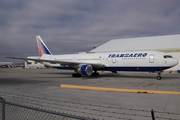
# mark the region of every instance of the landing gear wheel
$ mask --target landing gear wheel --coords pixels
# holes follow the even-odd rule
[[[76,77],[76,74],[74,73],[73,72],[72,77]]]
[[[82,75],[77,73],[73,73],[72,76],[73,77],[82,77]]]
[[[161,80],[161,76],[160,76],[162,72],[163,71],[157,71],[158,74],[157,79],[157,80]]]
[[[161,80],[161,76],[157,76],[157,80]]]
[[[94,73],[93,72],[91,76],[99,76],[99,73],[95,72]]]

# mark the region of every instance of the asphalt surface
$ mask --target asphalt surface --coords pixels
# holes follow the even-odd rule
[[[180,74],[176,73],[162,73],[162,80],[156,80],[157,73],[129,72],[120,72],[116,73],[106,72],[99,72],[101,76],[93,77],[89,77],[85,76],[78,78],[79,77],[72,78],[73,71],[60,70],[52,69],[19,69],[0,69],[0,96],[4,98],[7,101],[49,109],[67,113],[89,117],[93,117],[98,119],[111,120],[123,119],[142,120],[151,120],[151,110],[153,109],[155,113],[156,120],[163,120],[167,119],[180,120],[180,95],[166,94],[155,94],[139,93],[117,92],[102,91],[77,89],[63,88],[60,87],[61,84],[72,85],[84,86],[99,87],[107,88],[130,89],[144,90],[163,91],[167,91],[180,92]]]

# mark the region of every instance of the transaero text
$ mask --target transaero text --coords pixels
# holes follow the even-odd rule
[[[131,54],[128,53],[126,54],[109,54],[108,58],[121,57],[146,57],[147,55],[147,53],[135,53],[133,54],[129,53]]]

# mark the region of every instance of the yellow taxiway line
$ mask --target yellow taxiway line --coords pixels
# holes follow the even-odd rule
[[[69,85],[61,84],[60,87],[63,88],[68,88],[77,89],[92,90],[106,91],[115,92],[124,92],[137,93],[141,93],[156,94],[173,94],[180,95],[180,92],[168,91],[159,91],[145,90],[141,90],[129,89],[125,89],[111,88],[94,87],[86,86]]]

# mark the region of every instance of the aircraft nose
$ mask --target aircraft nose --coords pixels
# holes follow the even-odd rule
[[[178,64],[178,62],[175,58],[174,60],[173,63],[174,61],[174,66]]]

